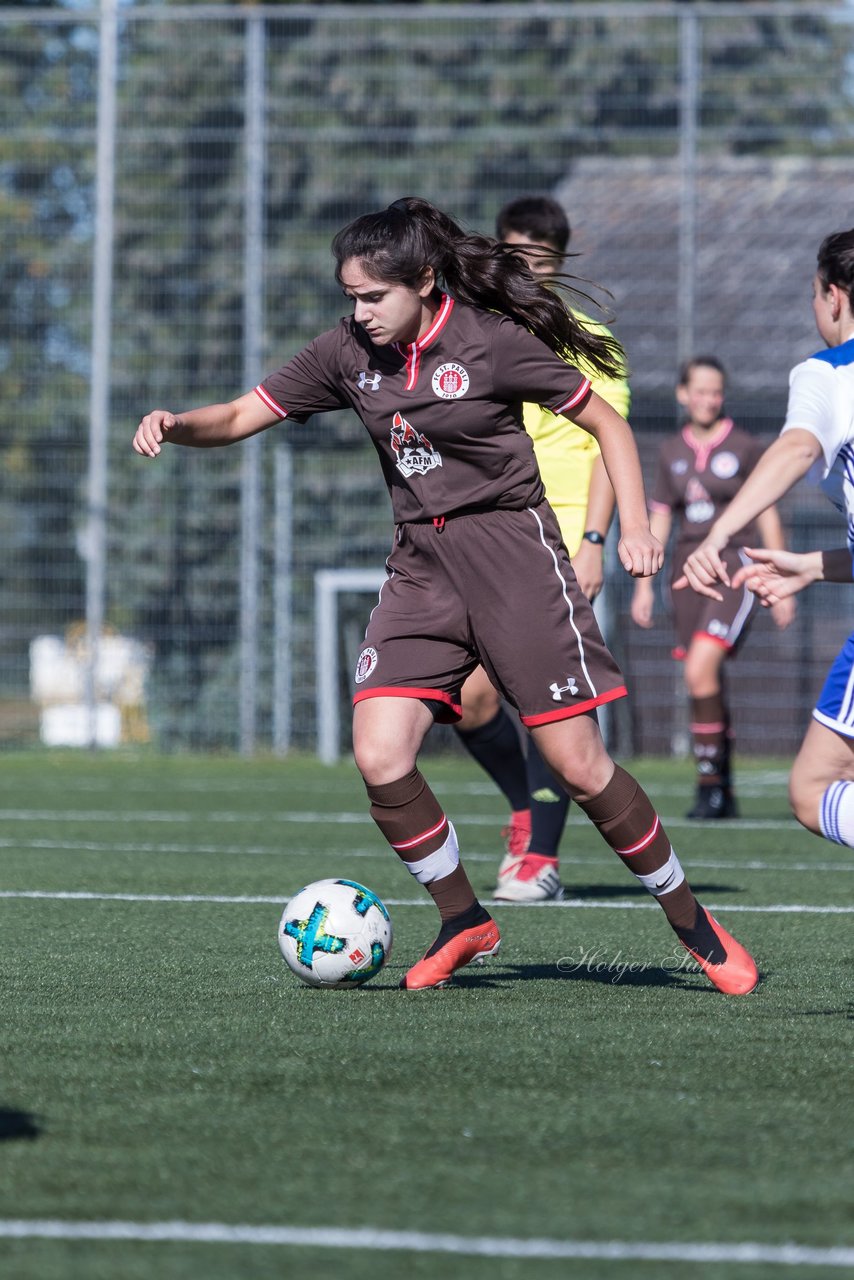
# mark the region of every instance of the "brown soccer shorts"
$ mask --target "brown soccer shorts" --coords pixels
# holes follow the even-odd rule
[[[702,635],[717,642],[729,652],[734,651],[746,635],[756,602],[755,595],[744,587],[735,590],[721,583],[715,583],[724,600],[717,601],[701,594],[688,587],[670,593],[673,623],[678,642],[672,653],[675,658],[684,659],[694,635]],[[736,548],[727,548],[720,554],[731,578],[743,564],[751,563],[748,558]],[[681,575],[681,567],[693,546],[674,556],[674,564],[680,566],[673,579]]]
[[[451,722],[459,718],[461,684],[480,661],[498,690],[519,712],[524,725],[532,727],[579,714],[627,694],[622,675],[602,638],[592,608],[579,589],[552,509],[545,503],[520,511],[497,510],[399,526],[388,562],[389,577],[372,612],[355,672],[355,702],[378,696],[416,697],[439,704],[438,719]]]

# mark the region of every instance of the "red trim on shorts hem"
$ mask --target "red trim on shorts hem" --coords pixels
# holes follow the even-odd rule
[[[446,704],[448,710],[447,714],[440,712],[436,718],[440,723],[453,723],[462,718],[462,707],[460,703],[454,702],[450,695],[441,690],[426,688],[419,688],[391,686],[389,687],[377,687],[356,692],[353,699],[354,705],[363,700],[376,697],[398,697],[420,699],[426,699]]]
[[[627,696],[627,690],[626,686],[620,686],[597,697],[571,706],[566,706],[556,710],[531,716],[520,716],[522,723],[527,727],[535,727],[573,717],[605,703]]]
[[[711,634],[706,631],[699,631],[692,634],[692,639],[698,636],[707,639],[711,640],[718,645],[728,651],[732,650],[734,647],[733,643],[722,638]]]
[[[733,651],[735,646],[732,642],[728,641],[704,631],[694,632],[692,638],[699,636],[713,641],[729,653]],[[678,661],[684,661],[687,656],[688,650],[684,647],[680,645],[671,649],[671,657]]]

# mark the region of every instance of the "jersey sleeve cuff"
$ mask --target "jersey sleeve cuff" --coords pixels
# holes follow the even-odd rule
[[[254,389],[255,393],[269,409],[277,415],[281,419],[285,419],[288,415],[288,411],[281,406],[266,390],[262,384],[258,384]]]

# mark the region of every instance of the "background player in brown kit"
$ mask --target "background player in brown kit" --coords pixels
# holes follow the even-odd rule
[[[650,513],[650,529],[666,547],[674,516],[679,524],[672,560],[671,584],[681,573],[684,562],[743,485],[763,452],[762,444],[724,416],[725,372],[717,358],[701,355],[686,362],[680,372],[676,395],[688,418],[681,430],[661,445]],[[705,821],[737,816],[732,787],[732,729],[724,677],[724,662],[735,654],[745,636],[756,600],[745,585],[737,589],[729,586],[722,590],[720,600],[713,600],[690,589],[672,593],[671,606],[678,643],[672,655],[684,661],[684,678],[690,700],[690,724],[697,775],[697,794],[688,817]],[[785,544],[777,509],[770,507],[739,534],[739,543],[754,542],[757,531],[764,547],[783,548]],[[651,579],[637,581],[632,604],[632,618],[642,628],[653,625],[654,599]],[[773,607],[774,620],[780,628],[789,625],[795,611],[790,600]],[[732,573],[748,560],[737,545],[727,553]]]
[[[354,312],[237,400],[178,413],[156,409],[142,418],[132,442],[137,453],[155,459],[165,441],[199,447],[225,446],[289,418],[350,406],[359,414],[373,441],[390,491],[396,526],[385,585],[370,619],[355,674],[354,753],[380,831],[437,904],[442,924],[437,938],[400,983],[408,990],[444,986],[457,969],[499,951],[499,928],[476,898],[460,860],[455,831],[416,765],[420,747],[435,719],[458,719],[461,684],[479,661],[534,735],[544,758],[619,857],[656,898],[678,937],[717,988],[732,995],[752,991],[758,977],[752,957],[697,903],[652,804],[635,780],[608,757],[593,712],[597,706],[626,694],[622,676],[602,640],[591,607],[579,590],[522,423],[521,403],[534,400],[573,418],[598,439],[622,519],[618,554],[626,571],[638,577],[659,571],[664,554],[649,529],[640,464],[630,427],[558,353],[568,350],[605,372],[617,373],[621,354],[613,341],[582,329],[554,291],[542,285],[513,251],[486,237],[468,234],[430,203],[410,196],[348,225],[332,241],[338,279]],[[509,591],[516,608],[505,610]]]

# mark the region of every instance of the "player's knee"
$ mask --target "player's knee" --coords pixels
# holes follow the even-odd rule
[[[541,749],[541,753],[551,771],[569,794],[578,800],[588,800],[600,794],[608,784],[614,772],[614,764],[604,750],[576,751],[569,755],[552,754],[549,758]]]
[[[354,733],[353,748],[355,763],[366,784],[382,785],[403,776],[413,768],[415,763],[414,751],[411,756],[401,753],[400,744],[393,744],[381,735],[364,732]]]
[[[807,777],[795,767],[789,778],[788,797],[791,811],[796,820],[807,829],[817,834],[821,834],[819,815],[821,798],[824,788],[813,779]]]
[[[695,698],[712,697],[720,691],[720,683],[717,672],[711,672],[706,661],[692,661],[690,652],[685,660],[683,673],[685,685],[689,696]]]

